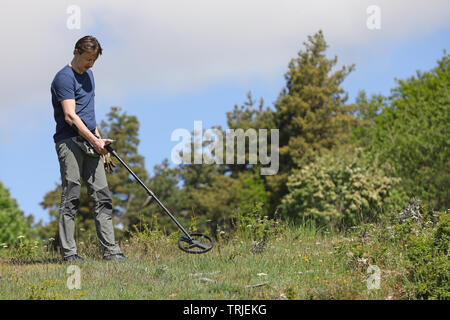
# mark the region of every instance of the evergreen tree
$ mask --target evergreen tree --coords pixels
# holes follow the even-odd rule
[[[112,106],[110,112],[106,115],[107,121],[101,121],[100,131],[103,136],[115,140],[113,147],[117,153],[140,178],[144,183],[148,183],[149,175],[145,168],[144,157],[138,154],[139,137],[139,122],[136,116],[128,115],[122,111],[120,107]],[[129,219],[133,220],[134,216],[138,215],[140,210],[148,197],[145,191],[132,176],[125,167],[120,164],[112,155],[111,157],[116,165],[114,174],[107,174],[108,184],[113,198],[114,214],[125,229],[129,226]]]
[[[276,129],[274,118],[274,112],[268,107],[264,107],[264,100],[261,96],[257,107],[250,90],[247,94],[247,99],[242,106],[235,105],[233,111],[227,113],[227,122],[229,129],[234,130],[242,129],[243,132],[247,132],[250,128],[255,131],[259,137],[259,129],[266,129],[268,135],[267,139],[270,144],[270,137],[271,129]],[[249,138],[246,138],[245,157],[245,165],[237,163],[237,144],[235,140],[234,145],[234,159],[233,164],[224,164],[222,167],[225,171],[230,173],[232,177],[237,177],[238,174],[246,171],[254,167],[259,168],[261,164],[249,164],[249,145],[250,143]],[[256,149],[256,154],[259,155],[259,144]],[[224,138],[224,149],[227,142]]]
[[[277,175],[267,177],[268,187],[271,192],[271,204],[273,209],[280,203],[280,199],[287,193],[286,183],[289,175],[294,168],[300,168],[310,162],[322,151],[331,149],[350,140],[352,129],[358,125],[358,121],[352,114],[354,106],[345,104],[348,97],[346,92],[341,88],[341,84],[349,73],[354,69],[354,65],[344,66],[339,70],[332,71],[337,63],[337,57],[329,59],[325,56],[325,52],[328,47],[321,30],[312,36],[308,36],[308,41],[304,42],[305,50],[299,52],[298,57],[291,60],[289,64],[289,71],[285,74],[286,86],[282,90],[275,104],[275,122],[280,131],[280,170]]]

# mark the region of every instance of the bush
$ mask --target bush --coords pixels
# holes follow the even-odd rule
[[[4,187],[0,181],[0,244],[3,246],[12,246],[17,244],[21,236],[28,236],[30,233],[30,228],[25,217],[24,217],[23,213],[19,208],[15,199],[10,197],[10,193],[8,189]]]
[[[450,262],[448,254],[450,243],[450,211],[437,213],[438,219],[437,224],[422,224],[422,229],[418,232],[411,232],[408,238],[408,246],[407,257],[409,261],[408,272],[408,278],[416,297],[420,299],[450,299],[450,278],[449,274],[450,266]]]
[[[234,216],[235,231],[238,236],[243,239],[248,239],[252,240],[252,252],[261,252],[265,249],[267,242],[274,238],[277,234],[281,232],[282,227],[276,219],[271,219],[267,216],[263,216],[263,203],[256,203],[251,207],[249,206],[243,209],[237,209]]]
[[[383,171],[365,159],[360,149],[356,149],[354,153],[345,150],[335,153],[325,155],[291,175],[287,184],[289,192],[282,201],[281,208],[283,215],[295,221],[313,220],[319,225],[325,225],[339,228],[352,226],[362,222],[372,222],[377,221],[382,213],[392,210],[401,198],[401,194],[392,187],[401,180],[386,176]]]

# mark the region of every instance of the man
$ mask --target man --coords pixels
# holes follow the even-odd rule
[[[104,165],[108,152],[105,148],[105,144],[111,143],[112,139],[101,139],[96,123],[94,99],[95,95],[95,85],[93,75],[91,70],[98,56],[102,54],[102,48],[96,38],[91,36],[86,36],[76,41],[73,60],[57,73],[51,85],[52,102],[56,124],[56,132],[53,136],[60,166],[62,185],[62,193],[60,207],[59,234],[62,250],[62,256],[65,261],[84,261],[78,254],[74,237],[75,223],[75,214],[78,209],[81,186],[81,177],[87,184],[89,193],[94,202],[94,215],[97,234],[104,253],[104,258],[108,260],[126,260],[119,247],[115,242],[112,220],[112,201],[107,183]]]

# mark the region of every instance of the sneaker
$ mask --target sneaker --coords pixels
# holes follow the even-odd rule
[[[69,262],[82,262],[85,260],[76,254],[75,254],[64,258],[63,259],[64,261]]]
[[[125,261],[129,260],[121,253],[117,253],[119,254],[112,254],[104,257],[105,260],[121,260]]]

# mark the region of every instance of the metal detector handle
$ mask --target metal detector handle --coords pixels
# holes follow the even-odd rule
[[[110,144],[106,144],[104,147],[108,152],[113,153],[114,150],[111,145],[113,143],[108,143]]]

